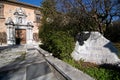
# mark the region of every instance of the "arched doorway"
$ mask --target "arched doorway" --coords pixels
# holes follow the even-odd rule
[[[10,16],[8,19],[5,24],[6,24],[7,28],[7,44],[11,45],[18,44],[16,45],[23,44],[31,44],[33,41],[33,26],[31,22],[29,20],[29,23],[26,19],[27,15],[26,15],[24,10],[21,9],[23,8],[17,8],[14,14],[14,15],[16,19],[14,21],[16,22],[13,22],[13,20]]]
[[[15,33],[16,43],[17,45],[22,44],[26,44],[26,29],[15,29]]]

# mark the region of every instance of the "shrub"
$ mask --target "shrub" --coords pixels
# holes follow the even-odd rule
[[[120,42],[115,42],[113,43],[116,48],[117,48],[119,52],[118,56],[120,59]]]
[[[48,39],[44,42],[44,46],[43,46],[46,50],[46,47],[48,51],[53,53],[54,56],[59,58],[62,59],[62,60],[71,58],[71,52],[73,51],[74,45],[73,47],[74,43],[74,38],[66,32],[62,31],[53,31],[55,32],[51,32],[47,38]]]
[[[109,26],[111,27],[107,27],[109,28],[105,31],[104,36],[108,39],[113,42],[119,42],[120,40],[120,26]]]

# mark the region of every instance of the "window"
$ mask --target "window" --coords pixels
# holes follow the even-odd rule
[[[35,22],[40,23],[41,17],[41,12],[39,10],[35,10],[34,14],[35,12]]]
[[[4,7],[2,3],[0,3],[0,18],[3,18],[4,17],[3,13],[4,13],[3,9],[4,11],[3,7]]]
[[[40,21],[40,15],[36,15],[36,22],[39,23]]]
[[[18,23],[22,23],[22,17],[19,17],[18,19]]]

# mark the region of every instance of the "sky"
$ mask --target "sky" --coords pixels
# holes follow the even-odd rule
[[[40,6],[42,1],[44,0],[20,0],[18,1],[23,2],[37,6]]]

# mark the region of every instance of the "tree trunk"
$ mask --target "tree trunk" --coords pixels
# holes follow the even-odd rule
[[[98,26],[99,27],[99,31],[102,35],[103,33],[103,31],[101,23],[100,22]]]

